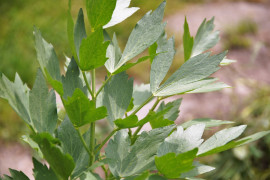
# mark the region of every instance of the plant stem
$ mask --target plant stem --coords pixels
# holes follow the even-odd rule
[[[142,104],[135,110],[134,111],[134,112],[129,116],[134,115],[144,106],[153,99],[154,96],[153,95],[151,96]]]
[[[94,163],[95,159],[95,152],[94,154],[95,148],[95,122],[92,122],[90,125],[90,145],[89,147],[91,154],[89,158],[89,166],[90,166]],[[91,72],[92,84],[92,90],[93,94],[92,99],[96,104],[96,99],[95,88],[96,90],[95,81],[95,70],[94,68]]]
[[[110,74],[108,77],[99,89],[96,94],[96,98],[100,92],[101,92],[104,87],[109,81],[112,77],[114,75]]]
[[[94,95],[91,89],[87,79],[86,75],[84,71],[82,71],[83,77],[86,84],[88,90],[91,95],[92,99],[94,96]]]
[[[88,148],[84,139],[79,130],[79,129],[76,128],[76,130],[80,138],[81,142],[82,142],[85,149],[89,155],[90,157],[91,153],[90,150]]]
[[[103,139],[103,141],[97,149],[96,149],[94,154],[97,154],[102,148],[106,143],[114,134],[116,132],[120,130],[120,128],[117,128],[113,130],[105,139],[104,141]]]

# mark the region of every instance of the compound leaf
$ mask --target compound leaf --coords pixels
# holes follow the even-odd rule
[[[86,71],[94,69],[100,67],[104,65],[107,59],[106,54],[106,50],[108,46],[110,43],[109,41],[103,42],[104,41],[103,30],[101,27],[94,32],[90,34],[87,38],[83,39],[82,40],[79,53],[80,63],[79,61],[79,66],[81,70]]]
[[[172,106],[172,107],[165,115],[164,113],[164,118],[172,121],[175,121],[178,117],[180,110],[179,110],[182,100],[182,98],[175,100],[166,104],[166,106],[164,102],[161,103],[157,110],[157,112],[159,112],[167,108],[168,107]]]
[[[35,180],[58,180],[58,179],[54,172],[44,164],[44,165],[38,161],[34,158],[33,159],[33,166],[34,164],[33,174],[35,178]]]
[[[42,73],[40,69],[38,69],[35,82],[33,88],[30,92],[29,97],[29,106],[31,117],[33,123],[34,129],[41,133],[42,132],[48,132],[51,134],[53,134],[57,124],[58,117],[57,113],[56,100],[55,92],[52,90],[49,92],[46,82]]]
[[[138,7],[134,7],[128,8],[131,0],[117,0],[115,9],[114,9],[111,20],[105,25],[103,27],[104,29],[115,25],[120,23],[129,17],[136,12],[136,11],[140,9]]]
[[[107,112],[105,107],[102,107],[96,108],[96,105],[94,101],[90,101],[86,95],[79,89],[75,89],[75,90],[72,96],[67,98],[67,100],[63,99],[63,103],[65,107],[67,113],[72,123],[75,127],[80,127],[88,123],[90,123],[104,118],[107,116]]]
[[[166,2],[164,1],[153,13],[149,12],[138,22],[130,35],[124,51],[122,56],[119,62],[115,67],[115,70],[119,69],[120,67],[133,58],[142,52],[156,41],[164,31],[165,24],[162,23],[163,16],[164,14],[164,10]]]
[[[2,180],[30,180],[22,171],[18,171],[13,169],[9,169],[11,176],[12,177],[5,175],[4,174],[4,179]],[[1,175],[0,178],[1,180]]]

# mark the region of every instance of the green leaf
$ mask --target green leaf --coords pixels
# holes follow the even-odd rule
[[[127,70],[138,64],[147,60],[152,56],[145,56],[140,58],[135,62],[133,63],[127,63],[122,66],[117,70],[112,74],[117,74]]]
[[[163,110],[158,112],[150,111],[148,115],[142,120],[140,121],[147,123],[145,122],[150,122],[150,124],[153,129],[162,127],[174,124],[174,122],[170,120],[164,118],[164,115],[173,107],[171,106],[167,107],[167,108]]]
[[[179,178],[181,174],[182,173],[187,172],[193,169],[194,168],[193,163],[193,161],[196,157],[197,151],[198,153],[198,148],[196,148],[194,149],[177,155],[174,153],[169,153],[163,156],[159,157],[155,157],[155,163],[157,168],[159,172],[163,174],[168,178]]]
[[[32,90],[30,91],[29,96],[29,106],[31,117],[34,127],[37,131],[38,132],[48,132],[52,135],[57,125],[58,115],[57,117],[56,97],[54,91],[52,90],[49,92],[46,82],[40,69],[38,69],[35,82]]]
[[[150,97],[151,97],[152,94],[150,90],[150,84],[143,84],[137,85],[135,84],[133,92],[133,95],[132,95],[134,99],[133,104],[134,102],[134,108],[132,109],[136,109],[137,108],[143,103]]]
[[[18,171],[13,169],[9,169],[11,176],[4,175],[4,179],[2,180],[30,180],[22,171]],[[1,176],[0,178],[1,180]]]
[[[167,180],[167,179],[161,176],[157,175],[152,175],[146,180]]]
[[[157,154],[158,156],[162,156],[168,153],[175,153],[177,154],[186,152],[199,147],[203,141],[202,136],[204,131],[205,125],[203,124],[199,124],[191,126],[184,131],[182,127],[180,126],[177,127],[177,131],[175,131],[168,137],[165,140],[160,146]]]
[[[181,174],[181,178],[193,177],[209,172],[214,170],[215,168],[213,167],[201,164],[200,163],[195,161],[194,163],[193,161],[193,165],[195,168],[188,172],[184,173]]]
[[[184,55],[185,62],[186,61],[190,58],[192,51],[194,41],[193,37],[190,34],[189,29],[189,25],[188,25],[186,17],[185,18],[184,29],[183,39]]]
[[[134,7],[128,8],[131,0],[117,0],[115,9],[114,9],[111,20],[107,24],[103,26],[104,29],[115,25],[120,23],[129,17],[136,12],[140,8]]]
[[[102,180],[100,176],[98,174],[89,172],[85,172],[80,178],[80,180]]]
[[[122,53],[120,47],[119,47],[116,35],[115,33],[113,36],[113,38],[108,47],[106,52],[106,56],[108,59],[105,64],[105,66],[110,73],[113,73],[115,65],[118,63],[122,55]]]
[[[76,24],[74,30],[74,42],[76,50],[77,56],[78,58],[79,56],[81,43],[83,39],[87,37],[86,33],[84,20],[84,16],[82,8],[80,8],[78,15]]]
[[[95,30],[98,28],[102,28],[102,26],[106,24],[111,20],[113,12],[115,8],[116,4],[116,0],[86,0],[86,7],[89,23],[90,21],[91,27],[91,28]]]
[[[133,175],[142,173],[146,170],[151,170],[155,169],[154,158],[155,155],[159,146],[169,134],[175,126],[171,125],[173,126],[169,126],[152,130],[148,132],[142,132],[141,134],[132,146],[130,146],[130,141],[128,133],[124,130],[118,131],[113,140],[110,140],[105,150],[105,156],[112,161],[109,161],[109,166],[110,170],[115,177],[128,177]]]
[[[215,83],[210,83],[203,86],[197,89],[187,92],[187,93],[191,94],[189,93],[204,93],[209,92],[216,91],[226,88],[230,88],[230,86],[222,82],[213,82]]]
[[[237,147],[250,143],[259,139],[269,134],[270,134],[270,131],[261,131],[263,132],[256,133],[252,135],[245,137],[236,141],[232,141],[229,143],[222,146],[218,147],[206,152],[199,155],[200,156],[205,156],[217,153],[233,148]]]
[[[150,80],[151,92],[155,92],[158,88],[160,84],[165,77],[171,65],[175,54],[174,45],[174,38],[170,38],[168,41],[166,34],[164,34],[158,39],[157,44],[158,46],[156,52],[158,54],[154,59],[151,66],[150,76]]]
[[[114,121],[115,125],[119,126],[118,127],[123,129],[124,128],[131,128],[139,126],[138,123],[138,117],[135,115],[130,115],[132,116],[128,116],[127,118],[122,119],[118,119]]]
[[[59,144],[59,140],[52,137],[50,134],[46,133],[41,133],[33,135],[31,137],[39,146],[46,160],[57,175],[63,179],[68,179],[68,178],[71,174],[75,166],[74,162],[72,158],[69,154],[64,154],[60,148],[57,144]]]
[[[63,89],[61,81],[61,77],[60,73],[59,62],[56,54],[52,45],[52,44],[47,43],[42,37],[41,33],[35,26],[34,30],[35,42],[35,46],[37,54],[37,59],[39,63],[41,69],[44,75],[53,88],[61,95],[63,95]]]
[[[32,149],[36,150],[37,154],[38,152],[39,157],[44,158],[44,157],[37,143],[31,138],[30,137],[29,135],[24,135],[20,138],[29,145]]]
[[[3,74],[1,75],[0,80],[0,97],[7,100],[8,101],[10,105],[15,111],[27,124],[32,125],[32,122],[29,110],[29,89],[25,83],[24,85],[18,74],[16,73],[14,82],[12,82]]]
[[[149,54],[151,58],[150,59],[151,65],[156,55],[156,51],[158,46],[156,42],[150,46],[148,50]]]
[[[157,112],[159,112],[167,108],[168,107],[172,106],[172,107],[165,115],[164,113],[164,118],[169,120],[174,121],[178,118],[180,110],[179,110],[182,100],[182,98],[175,100],[166,104],[166,106],[164,102],[161,103],[157,110]]]
[[[101,27],[94,32],[90,34],[87,38],[83,39],[82,40],[80,48],[79,55],[80,59],[79,66],[82,71],[86,71],[94,69],[100,67],[104,65],[107,59],[106,54],[106,50],[108,46],[110,43],[109,41],[105,42],[103,42],[104,38],[103,35],[103,31]],[[104,0],[99,0],[102,1]]]
[[[145,172],[139,175],[126,178],[124,179],[127,180],[144,180],[148,179],[149,173],[148,171]]]
[[[132,97],[133,87],[133,79],[128,79],[128,75],[124,72],[122,72],[112,77],[110,81],[104,86],[104,91],[102,99],[102,105],[106,107],[108,112],[108,118],[109,122],[113,123],[114,120],[118,119],[123,117],[130,103]]]
[[[165,83],[161,85],[157,91],[153,93],[156,96],[168,96],[176,94],[182,94],[189,91],[200,88],[206,84],[213,82],[213,79],[204,79],[206,78],[218,70],[220,62],[225,58],[226,52],[216,55],[210,56],[209,57],[210,53],[201,54],[191,58],[182,65]]]
[[[95,102],[94,101],[90,101],[87,96],[83,93],[83,91],[79,89],[75,89],[74,93],[73,93],[72,97],[68,97],[67,100],[63,99],[63,103],[67,113],[72,123],[75,127],[80,127],[88,123],[94,122],[97,120],[104,119],[107,115],[106,109],[107,108],[103,107],[96,108]]]
[[[224,129],[216,133],[204,142],[199,148],[198,155],[205,153],[213,149],[224,145],[229,142],[233,140],[242,134],[246,127],[246,125],[243,125],[239,126],[226,129]]]
[[[55,174],[52,170],[53,169],[49,169],[44,163],[44,165],[38,161],[34,158],[33,159],[33,166],[34,164],[33,174],[35,178],[35,180],[58,180],[57,176]]]
[[[213,33],[214,26],[213,21],[214,23],[214,17],[210,20],[208,21],[207,22],[205,18],[204,20],[200,26],[195,37],[192,52],[192,57],[197,55],[211,48],[216,45],[219,40],[219,31],[214,31]]]
[[[235,122],[230,121],[218,120],[207,118],[202,118],[198,119],[194,119],[186,122],[180,125],[185,129],[193,125],[200,124],[205,124],[205,128],[215,127],[218,126],[227,124],[231,124]]]
[[[78,175],[87,169],[89,161],[89,156],[82,143],[79,136],[74,127],[67,116],[66,116],[64,120],[58,128],[57,131],[57,139],[58,137],[60,141],[61,140],[63,152],[71,155],[76,165],[72,175],[74,177]],[[89,144],[89,136],[85,136],[85,142]]]
[[[166,2],[164,1],[153,13],[149,12],[138,22],[130,35],[124,51],[122,56],[119,62],[115,67],[115,70],[119,69],[120,67],[133,58],[142,52],[156,41],[164,31],[165,24],[162,23],[163,16],[164,14],[164,10]]]
[[[73,55],[74,56],[76,61],[79,62],[78,59],[78,58],[75,46],[74,35],[74,24],[71,13],[71,0],[69,0],[69,9],[67,13],[67,32],[69,44]]]
[[[80,89],[85,93],[83,94],[87,95],[87,88],[83,86],[83,82],[81,78],[80,77],[80,72],[75,60],[74,60],[73,56],[67,68],[67,71],[65,76],[62,76],[63,88],[64,92],[63,97],[65,99],[67,99],[68,95],[70,98],[73,94],[76,88]]]

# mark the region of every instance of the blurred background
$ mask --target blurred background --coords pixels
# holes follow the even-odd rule
[[[269,130],[270,125],[270,17],[270,0],[168,0],[165,14],[168,36],[175,36],[177,53],[170,71],[170,75],[184,62],[182,41],[184,17],[187,17],[193,37],[204,18],[210,19],[214,15],[216,28],[221,34],[221,41],[212,51],[216,53],[229,49],[228,59],[237,59],[237,63],[224,67],[218,72],[214,76],[233,87],[222,91],[203,94],[184,95],[178,123],[192,119],[206,117],[218,119],[235,121],[235,124],[248,124],[245,136],[263,130]],[[13,81],[16,71],[31,89],[37,68],[36,56],[32,32],[34,25],[40,28],[45,39],[54,45],[63,69],[65,55],[71,56],[66,30],[66,22],[67,0],[48,0],[44,1],[26,0],[0,0],[0,71]],[[227,151],[207,159],[202,160],[209,164],[213,164],[218,168],[212,173],[206,174],[203,178],[210,179],[255,180],[253,179],[263,180],[270,179],[270,135],[248,146],[244,146],[231,151]],[[0,174],[8,174],[8,168],[23,170],[28,175],[32,174],[31,151],[20,139],[23,133],[28,133],[28,128],[12,109],[5,100],[0,99]],[[109,34],[116,32],[122,51],[132,29],[140,18],[148,11],[157,7],[163,0],[132,0],[131,6],[140,7],[139,11],[122,23],[108,30]],[[129,75],[135,78],[137,84],[144,83],[149,83],[150,62],[144,62],[128,71]],[[83,0],[77,0],[73,2],[72,13],[75,20],[79,8],[84,7]],[[100,68],[98,78],[104,79],[105,69]],[[215,129],[207,135],[214,134]]]

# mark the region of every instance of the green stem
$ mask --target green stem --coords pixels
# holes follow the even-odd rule
[[[88,148],[84,139],[79,130],[80,129],[76,129],[77,132],[80,138],[81,142],[82,142],[85,149],[89,155],[90,157],[91,153],[90,150]]]
[[[94,154],[97,154],[102,148],[106,143],[114,134],[116,132],[120,130],[120,128],[117,128],[113,130],[105,139],[104,141],[103,139],[103,141],[97,149],[96,149]]]
[[[101,92],[104,87],[109,81],[112,77],[114,75],[110,74],[108,77],[99,89],[96,94],[96,98],[100,92]]]
[[[91,95],[92,99],[94,96],[94,95],[91,89],[87,79],[86,75],[84,71],[82,71],[83,77],[86,84],[88,90]]]
[[[154,96],[153,95],[151,96],[142,104],[135,110],[134,111],[134,112],[129,116],[134,115],[144,106],[153,99]]]

